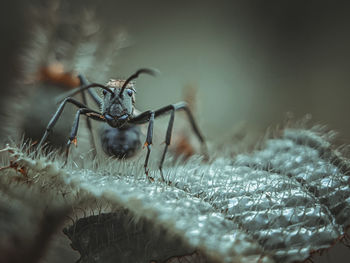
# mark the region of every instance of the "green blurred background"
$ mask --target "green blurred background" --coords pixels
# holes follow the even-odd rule
[[[118,51],[118,55],[109,69],[111,77],[127,76],[139,67],[149,66],[157,68],[163,73],[155,79],[144,76],[138,80],[137,106],[143,110],[152,109],[181,100],[184,87],[190,85],[197,87],[197,115],[207,137],[214,138],[229,130],[238,123],[244,122],[262,129],[283,122],[287,112],[292,112],[297,119],[311,113],[314,121],[323,123],[340,132],[340,140],[348,143],[350,127],[347,117],[350,107],[348,102],[350,74],[348,72],[350,64],[349,5],[344,1],[173,1],[66,1],[21,1],[15,0],[2,10],[1,24],[2,38],[0,49],[2,53],[2,99],[11,96],[12,82],[20,74],[21,62],[19,54],[30,38],[33,25],[27,6],[38,7],[59,4],[71,15],[87,8],[94,10],[97,21],[109,29],[122,28],[127,32],[128,40],[124,48]],[[50,19],[50,13],[42,13],[41,20]],[[99,65],[96,65],[95,72],[99,71]]]
[[[310,112],[314,121],[328,124],[330,128],[341,132],[340,138],[347,141],[349,137],[350,127],[347,115],[350,109],[348,101],[349,95],[350,38],[349,34],[350,20],[348,4],[333,1],[214,1],[210,2],[190,1],[186,3],[147,5],[130,7],[129,11],[121,11],[126,17],[123,21],[127,27],[134,44],[122,51],[115,71],[127,74],[140,65],[155,66],[163,72],[156,80],[143,78],[138,81],[138,101],[141,108],[158,107],[181,99],[181,89],[187,84],[198,85],[198,114],[203,123],[204,129],[210,137],[219,136],[225,131],[241,121],[263,128],[284,121],[287,112],[291,112],[299,119]]]

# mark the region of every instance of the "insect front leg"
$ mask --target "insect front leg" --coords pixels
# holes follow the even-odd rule
[[[209,157],[207,145],[205,140],[202,134],[199,129],[197,124],[189,108],[187,103],[182,101],[172,105],[170,105],[170,107],[175,107],[175,111],[179,110],[183,110],[186,114],[191,125],[193,131],[197,137],[201,144],[201,151],[204,157],[204,160],[209,160]],[[166,110],[169,106],[167,106],[155,112],[155,117],[164,114],[162,113],[166,113]]]
[[[172,131],[174,120],[175,115],[175,111],[180,110],[184,110],[188,118],[191,125],[192,129],[196,135],[200,142],[202,147],[202,152],[205,158],[205,160],[209,159],[206,143],[204,138],[200,131],[188,106],[186,102],[180,102],[178,103],[169,105],[162,108],[153,112],[154,111],[147,111],[138,115],[129,121],[130,123],[137,124],[141,124],[145,123],[149,121],[150,123],[148,130],[146,144],[147,146],[147,142],[150,133],[152,138],[153,128],[153,119],[158,117],[162,115],[170,113],[171,114],[167,130],[165,142],[166,143],[161,160],[159,167],[162,179],[164,182],[164,178],[162,168],[165,157],[168,147],[170,144]],[[149,156],[150,148],[149,149],[146,158],[145,165],[145,169],[146,169],[148,161]]]
[[[166,134],[165,142],[165,146],[161,159],[159,166],[159,168],[162,180],[165,181],[163,173],[162,168],[165,158],[166,153],[169,145],[170,145],[172,132],[173,125],[174,121],[175,113],[175,108],[171,111],[171,115],[170,117]]]
[[[45,132],[38,145],[37,148],[40,149],[47,138],[60,117],[63,111],[65,106],[67,103],[71,103],[79,108],[88,108],[87,106],[74,99],[70,97],[64,99],[51,119],[48,124],[46,128]]]
[[[150,180],[149,176],[148,175],[149,171],[148,166],[149,156],[151,151],[151,147],[153,136],[153,129],[154,117],[155,115],[153,111],[150,111],[149,123],[147,132],[146,141],[144,145],[146,148],[147,146],[147,153],[144,165],[145,172],[148,179]]]
[[[134,124],[143,124],[148,122],[149,123],[146,137],[146,141],[143,147],[147,147],[147,153],[144,165],[145,173],[148,179],[150,180],[149,176],[148,175],[149,172],[148,167],[148,163],[151,150],[151,146],[153,137],[153,125],[155,116],[155,112],[153,111],[147,111],[140,114],[129,121],[129,123]]]
[[[202,150],[206,160],[210,157],[208,157],[207,147],[204,138],[201,133],[188,106],[186,102],[180,102],[178,103],[166,106],[160,109],[155,111],[155,117],[157,117],[170,112],[170,117],[167,130],[165,141],[165,146],[159,166],[159,168],[161,175],[163,181],[165,181],[162,169],[169,144],[170,145],[173,126],[175,114],[175,111],[180,110],[184,110],[186,113],[188,117],[193,130],[196,135],[201,143],[202,147]]]
[[[93,151],[93,155],[95,158],[97,151],[96,145],[95,143],[95,139],[93,133],[91,122],[89,118],[86,118],[86,124],[90,134],[91,142],[90,142],[94,152]],[[88,92],[91,97],[95,103],[100,109],[101,107],[102,102],[101,100],[94,90],[90,89],[88,89]],[[78,77],[80,81],[80,85],[83,86],[87,86],[89,83],[85,76],[81,74],[79,74]],[[81,96],[82,94],[82,99],[84,104],[88,106],[87,101],[86,95],[84,91],[82,91]]]
[[[65,165],[68,161],[69,149],[73,141],[73,144],[77,145],[77,135],[79,124],[80,115],[83,114],[87,116],[87,118],[91,118],[96,120],[103,121],[104,119],[104,117],[100,114],[90,109],[86,108],[80,108],[76,113],[69,139],[66,146],[66,156]]]

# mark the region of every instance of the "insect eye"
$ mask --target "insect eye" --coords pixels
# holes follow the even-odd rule
[[[108,93],[106,92],[108,91],[104,90],[102,92],[104,96]]]
[[[133,91],[129,89],[128,88],[127,93],[130,97],[131,96],[133,95]]]

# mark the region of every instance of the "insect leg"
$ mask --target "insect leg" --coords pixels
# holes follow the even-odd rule
[[[45,132],[38,145],[38,149],[40,149],[43,144],[52,130],[54,126],[58,120],[64,109],[65,105],[69,102],[73,104],[79,108],[87,108],[87,106],[72,98],[68,97],[60,104],[57,110],[51,119],[49,123],[46,128]]]
[[[175,108],[173,108],[172,112],[171,110],[171,115],[169,121],[167,130],[166,135],[165,142],[165,146],[161,159],[159,166],[159,168],[162,180],[165,181],[163,174],[162,168],[165,158],[166,153],[169,145],[170,145],[172,130],[174,121],[175,113]]]
[[[205,140],[199,129],[193,116],[191,111],[186,102],[181,102],[174,104],[174,105],[176,109],[174,110],[184,110],[188,118],[193,130],[201,144],[201,151],[204,157],[204,160],[208,161],[209,159],[209,155],[207,145]]]
[[[100,114],[90,109],[86,108],[80,108],[76,113],[69,139],[66,146],[66,157],[65,164],[67,163],[69,151],[70,146],[72,142],[76,145],[77,145],[77,138],[76,138],[78,130],[79,124],[80,115],[82,114],[87,115],[87,118],[92,118],[96,120],[104,120],[104,117]]]
[[[194,132],[203,146],[203,150],[207,149],[206,148],[206,145],[205,140],[200,131],[188,106],[186,102],[177,102],[179,103],[169,105],[155,111],[154,112],[154,117],[156,118],[163,115],[168,113],[174,110],[176,111],[179,110],[184,110],[188,117],[190,123]],[[137,124],[143,124],[148,122],[149,120],[150,112],[152,111],[146,111],[136,116],[132,119],[128,122],[130,123]],[[207,153],[204,154],[207,155]]]
[[[205,158],[205,160],[209,160],[208,152],[205,140],[199,129],[191,112],[186,102],[177,102],[179,103],[169,105],[155,111],[154,112],[154,119],[162,115],[166,114],[170,112],[171,116],[169,122],[166,137],[166,144],[159,167],[161,174],[163,181],[164,179],[162,171],[162,167],[168,147],[170,143],[171,135],[174,119],[174,115],[175,111],[180,110],[184,110],[188,117],[190,123],[194,132],[198,138],[201,144],[202,148],[202,152]],[[143,124],[150,121],[150,117],[151,111],[147,111],[140,114],[129,121],[130,123],[139,124]],[[148,161],[148,155],[147,158]],[[153,128],[153,123],[152,126]]]
[[[86,123],[90,134],[91,144],[93,151],[93,155],[95,158],[97,151],[97,150],[93,133],[91,122],[89,118],[86,118]],[[99,108],[100,108],[101,104],[101,100],[94,90],[90,89],[88,89],[88,91],[90,95]],[[89,84],[87,80],[84,75],[80,74],[79,73],[78,77],[80,81],[81,86],[85,86]],[[88,106],[87,101],[86,95],[84,91],[82,91],[82,99],[84,104]]]
[[[157,117],[167,113],[170,111],[171,116],[169,122],[166,135],[165,146],[161,160],[159,166],[161,176],[164,182],[164,178],[162,169],[168,147],[170,144],[171,137],[174,120],[175,111],[180,110],[184,110],[186,113],[188,117],[193,130],[197,136],[202,145],[202,150],[206,160],[207,158],[208,160],[208,156],[206,144],[204,138],[201,133],[187,104],[188,103],[182,102],[166,106],[160,109],[155,111],[155,117]]]
[[[147,153],[144,165],[146,175],[149,180],[148,174],[149,170],[147,169],[148,165],[149,156],[150,154],[152,141],[153,135],[153,125],[155,116],[155,112],[149,110],[142,113],[135,117],[130,120],[129,119],[129,123],[136,124],[143,124],[149,122],[148,130],[147,132],[146,141],[144,145],[145,146],[147,147]]]
[[[201,144],[202,149],[201,149],[204,156],[207,161],[209,159],[208,152],[205,140],[199,129],[191,112],[186,102],[178,102],[178,103],[166,106],[160,109],[155,111],[155,118],[156,118],[171,111],[173,111],[184,110],[188,118],[193,130]]]
[[[146,148],[147,146],[147,153],[144,165],[145,173],[148,179],[149,179],[148,175],[149,171],[148,166],[149,157],[151,149],[151,147],[153,136],[153,130],[154,116],[154,112],[150,110],[148,130],[147,132],[146,141],[144,145]]]

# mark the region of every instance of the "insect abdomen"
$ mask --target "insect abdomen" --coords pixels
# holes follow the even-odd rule
[[[127,128],[122,128],[122,129],[110,127],[110,126],[106,124],[103,127],[101,131],[101,139],[102,147],[105,153],[111,156],[114,156],[119,159],[133,157],[137,152],[137,151],[141,149],[141,143],[140,136],[141,130],[139,126],[130,126]]]

